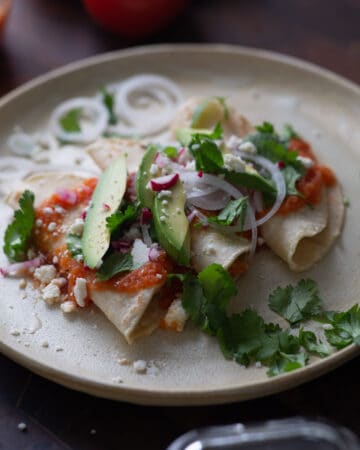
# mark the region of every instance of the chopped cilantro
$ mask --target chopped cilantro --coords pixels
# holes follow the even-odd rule
[[[82,256],[82,249],[81,240],[82,240],[80,236],[73,234],[67,234],[66,239],[66,244],[69,251],[72,257],[75,258],[81,256]]]
[[[113,277],[119,273],[136,269],[133,263],[133,258],[131,254],[127,253],[123,254],[119,252],[117,253],[113,253],[106,257],[105,257],[103,262],[101,266],[96,275],[99,280],[104,281],[109,279]]]
[[[305,367],[308,358],[306,353],[302,352],[295,354],[288,354],[279,352],[274,359],[267,373],[270,376],[274,376],[292,371],[300,368]]]
[[[282,170],[282,174],[284,178],[286,187],[286,194],[289,195],[303,196],[296,188],[296,183],[301,176],[301,173],[298,171],[292,166],[288,165]]]
[[[206,134],[197,133],[191,135],[191,141],[189,145],[189,150],[195,161],[196,169],[211,173],[216,173],[220,171],[224,164],[222,153],[215,140],[222,137],[222,129],[220,123],[218,123],[212,133]]]
[[[139,208],[137,204],[128,204],[124,211],[119,210],[109,216],[106,220],[107,224],[107,228],[109,229],[110,233],[115,233],[118,235],[124,225],[128,225],[136,220]]]
[[[27,251],[29,248],[29,243],[35,221],[34,199],[34,195],[30,190],[25,190],[19,200],[19,208],[14,213],[13,219],[5,231],[3,251],[11,262],[18,262],[26,260],[27,256]]]
[[[298,138],[299,137],[297,133],[294,131],[293,127],[289,124],[285,124],[283,128],[283,130],[281,134],[281,139],[282,141],[287,143],[288,142],[292,139]]]
[[[310,279],[301,279],[295,287],[290,285],[285,287],[286,288],[279,287],[273,291],[269,297],[269,305],[272,310],[276,312],[289,322],[292,325],[296,325],[301,321],[309,319],[321,313],[321,301],[318,295],[318,290],[316,282]]]
[[[360,307],[356,304],[347,311],[343,312],[335,313],[328,315],[329,321],[333,328],[329,330],[325,330],[325,334],[327,339],[330,344],[339,349],[343,348],[353,343],[360,345]]]
[[[60,123],[64,131],[69,132],[77,132],[81,131],[80,122],[80,117],[82,112],[82,108],[75,108],[70,110],[65,114],[65,115],[60,118]]]
[[[117,123],[117,118],[114,111],[114,94],[110,93],[106,88],[107,87],[103,87],[101,91],[103,99],[103,103],[107,109],[109,113],[109,124],[114,125]]]
[[[207,218],[209,221],[223,225],[230,225],[236,220],[239,225],[243,228],[246,216],[248,201],[248,197],[242,197],[235,200],[231,200],[221,212],[216,216]]]
[[[344,195],[343,201],[343,205],[346,207],[350,207],[350,200],[346,197]]]
[[[303,328],[300,328],[299,335],[299,341],[302,346],[310,353],[321,357],[325,357],[330,354],[329,349],[326,344],[322,343],[320,340],[318,341],[316,336],[313,332],[304,330]]]
[[[170,146],[168,146],[164,148],[163,151],[166,155],[168,158],[173,159],[177,157],[178,155],[178,151],[176,147]]]

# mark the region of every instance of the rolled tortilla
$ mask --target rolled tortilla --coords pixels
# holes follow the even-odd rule
[[[208,228],[201,228],[191,227],[191,264],[198,273],[212,263],[217,263],[222,265],[225,269],[229,269],[236,259],[250,252],[251,242],[242,237],[231,234],[224,234],[216,230]]]
[[[126,154],[126,161],[128,172],[131,173],[137,171],[142,159],[144,153],[147,147],[140,141],[128,139],[112,138],[102,138],[93,143],[87,148],[87,152],[99,167],[102,170],[109,166],[116,158],[122,154]]]
[[[97,306],[117,328],[129,343],[142,336],[151,334],[159,325],[166,312],[159,305],[155,297],[162,284],[150,288],[142,289],[137,292],[129,294],[109,289],[89,291],[90,297]],[[23,191],[29,188],[35,195],[35,207],[39,205],[59,188],[72,189],[88,177],[68,173],[54,172],[46,172],[32,175],[20,182],[18,188],[5,199],[6,203],[15,209],[18,205],[18,201]],[[54,250],[65,244],[66,230],[81,213],[83,208],[74,208],[64,215],[63,232],[58,234],[56,239],[51,240],[51,244],[43,250],[51,262]]]
[[[324,190],[320,203],[313,208],[307,207],[285,216],[281,215],[275,215],[261,227],[262,236],[269,247],[288,264],[291,270],[298,272],[307,270],[322,258],[330,248],[335,240],[340,234],[344,218],[344,209],[342,193],[339,185]]]

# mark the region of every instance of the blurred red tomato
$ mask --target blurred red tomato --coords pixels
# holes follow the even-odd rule
[[[188,0],[82,0],[86,8],[96,22],[115,33],[120,34],[129,38],[137,38],[146,36],[160,29],[165,26],[180,13],[188,2]]]

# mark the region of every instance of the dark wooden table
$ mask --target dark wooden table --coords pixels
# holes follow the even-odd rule
[[[33,77],[72,61],[91,55],[136,44],[170,42],[222,42],[270,49],[303,58],[328,68],[360,84],[360,1],[355,0],[200,0],[192,2],[186,12],[164,31],[143,42],[130,42],[106,33],[94,25],[85,14],[79,0],[15,0],[0,50],[0,95],[5,93]],[[180,434],[193,428],[224,423],[257,421],[297,415],[321,416],[347,426],[360,435],[360,366],[358,358],[319,379],[290,391],[262,399],[222,406],[182,408],[168,407],[143,407],[99,399],[69,390],[38,377],[4,357],[0,357],[0,449],[150,449],[162,449]],[[18,422],[27,423],[27,432],[22,432],[17,429]]]

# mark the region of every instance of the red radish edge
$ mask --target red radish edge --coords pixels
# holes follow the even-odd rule
[[[161,177],[155,178],[150,180],[150,185],[152,190],[156,192],[160,192],[160,191],[168,189],[174,186],[178,180],[179,176],[178,172],[173,174],[168,175]]]

